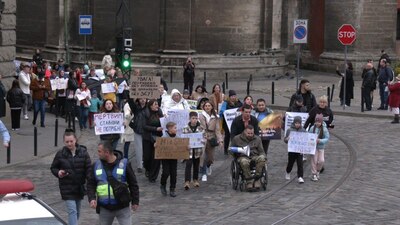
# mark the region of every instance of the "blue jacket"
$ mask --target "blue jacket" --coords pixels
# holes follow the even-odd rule
[[[10,135],[6,127],[2,121],[0,119],[0,132],[2,136],[3,140],[3,143],[9,143],[10,141]]]
[[[325,149],[325,146],[329,140],[330,137],[329,132],[324,122],[322,126],[323,131],[323,135],[322,138],[318,138],[319,142],[316,147],[317,151],[319,149]],[[309,129],[309,133],[314,133],[319,134],[320,130],[320,128],[319,128],[314,125]]]

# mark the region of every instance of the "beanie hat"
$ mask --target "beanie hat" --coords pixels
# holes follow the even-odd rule
[[[236,95],[236,92],[233,90],[229,90],[229,97]]]
[[[299,116],[295,116],[293,120],[293,124],[298,123],[300,123],[301,124],[302,122],[302,118]]]
[[[190,96],[190,93],[188,89],[184,89],[183,92],[183,94],[189,94]]]
[[[299,102],[303,102],[303,98],[301,94],[296,94],[295,97],[295,101]]]
[[[317,114],[315,117],[315,122],[321,122],[322,124],[323,120],[323,115],[321,114]]]

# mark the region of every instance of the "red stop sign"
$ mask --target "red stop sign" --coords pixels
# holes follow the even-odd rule
[[[343,24],[338,30],[338,37],[337,35],[338,40],[343,44],[341,45],[351,45],[356,39],[356,31],[354,27],[352,25],[348,24]]]

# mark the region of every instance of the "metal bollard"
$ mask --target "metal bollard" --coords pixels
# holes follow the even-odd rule
[[[330,87],[327,87],[327,91],[328,103],[328,107],[330,107],[331,98],[330,97]]]
[[[34,130],[34,156],[37,156],[37,128],[35,125]]]
[[[72,124],[74,132],[76,132],[75,119],[76,114],[75,116],[75,109],[74,112],[72,115]]]
[[[250,81],[247,81],[247,95],[250,95]]]
[[[202,80],[202,86],[205,87],[205,80]]]
[[[171,67],[170,69],[170,83],[174,82],[173,81],[173,72]]]
[[[365,100],[363,95],[364,89],[365,88],[361,87],[361,112],[364,112],[364,104]]]
[[[54,138],[55,144],[54,144],[56,148],[58,144],[57,141],[58,143],[58,118],[56,118],[55,123],[55,140]]]
[[[274,95],[275,89],[274,91],[275,86],[274,82],[272,82],[271,87],[271,104],[274,104]]]
[[[206,71],[204,71],[203,87],[205,88],[206,86]]]
[[[71,121],[72,123],[71,118],[71,114],[69,111],[66,116],[66,117],[68,124],[68,128],[71,129]]]
[[[224,81],[222,84],[222,91],[225,95],[225,87],[226,89],[225,85],[226,86]]]
[[[333,100],[333,96],[335,87],[335,84],[332,84],[331,97],[330,95],[331,102]]]
[[[225,81],[226,89],[229,89],[228,84],[228,73],[225,73]]]
[[[7,149],[7,164],[10,164],[11,160],[11,141],[10,141],[8,146]]]

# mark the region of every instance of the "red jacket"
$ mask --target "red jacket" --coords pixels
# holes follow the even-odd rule
[[[400,107],[400,81],[397,81],[397,82],[393,84],[389,84],[389,89],[390,93],[389,98],[389,106],[393,108],[398,107]]]

